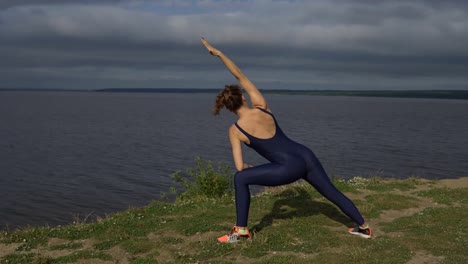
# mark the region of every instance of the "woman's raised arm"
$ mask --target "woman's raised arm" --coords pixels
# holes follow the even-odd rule
[[[253,106],[256,107],[260,107],[267,110],[267,103],[260,91],[257,88],[241,71],[234,63],[234,62],[225,55],[220,51],[216,49],[212,46],[203,38],[201,38],[201,41],[212,55],[220,58],[221,60],[232,74],[233,74],[235,78],[239,80],[240,85],[245,89],[249,96]]]

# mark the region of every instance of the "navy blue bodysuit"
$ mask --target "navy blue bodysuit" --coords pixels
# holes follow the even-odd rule
[[[240,127],[236,121],[235,125],[249,140],[251,144],[245,144],[253,149],[259,154],[271,162],[269,163],[245,169],[236,173],[234,178],[236,194],[236,200],[237,226],[243,227],[247,227],[248,216],[250,204],[250,194],[249,185],[275,186],[287,184],[291,183],[300,179],[304,179],[314,187],[321,194],[336,205],[349,217],[356,223],[360,225],[364,224],[364,220],[353,202],[349,199],[334,186],[330,180],[318,159],[310,149],[288,138],[280,128],[274,115],[266,110],[259,108],[256,108],[272,116],[275,123],[276,131],[274,137],[267,139],[263,139],[257,138],[249,134]]]

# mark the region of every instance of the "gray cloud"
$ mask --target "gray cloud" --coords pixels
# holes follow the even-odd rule
[[[0,1],[0,10],[16,6],[31,5],[50,5],[61,4],[59,5],[66,4],[83,4],[112,3],[116,3],[124,1],[122,0],[4,0]]]
[[[204,36],[234,59],[255,82],[270,88],[379,88],[414,89],[431,88],[467,88],[468,49],[468,6],[462,1],[340,1],[270,1],[262,0],[249,2],[204,0],[187,5],[187,1],[108,1],[2,1],[0,7],[0,46],[0,76],[4,85],[15,87],[33,86],[44,87],[84,86],[91,87],[218,87],[220,82],[234,82],[220,63],[208,55],[199,42],[199,36]],[[73,2],[73,5],[56,5],[58,3]]]

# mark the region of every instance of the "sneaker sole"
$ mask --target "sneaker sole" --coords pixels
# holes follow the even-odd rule
[[[221,237],[217,239],[218,242],[223,243],[238,243],[244,241],[250,241],[251,239],[251,237],[250,236],[246,236],[240,235],[238,239],[234,240],[230,240],[228,239],[225,241],[219,240],[225,237]]]
[[[364,238],[368,239],[372,237],[370,235],[366,235],[358,232],[348,232],[353,235],[357,235]]]

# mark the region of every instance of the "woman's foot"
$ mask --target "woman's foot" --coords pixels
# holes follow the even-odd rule
[[[225,243],[235,243],[240,241],[243,239],[249,240],[251,239],[251,235],[249,231],[247,229],[241,231],[243,231],[244,232],[240,232],[239,227],[235,226],[234,226],[228,234],[218,238],[217,240],[220,242]]]
[[[353,228],[350,228],[348,232],[351,234],[356,235],[358,235],[362,237],[367,239],[372,237],[372,230],[369,226],[363,227],[357,226]]]

